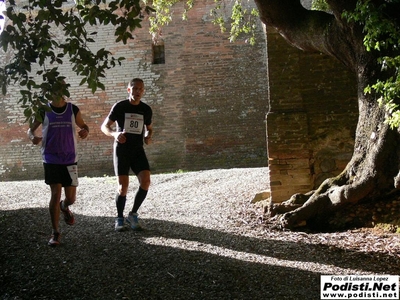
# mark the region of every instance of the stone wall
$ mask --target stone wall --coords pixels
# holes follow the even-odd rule
[[[66,63],[62,69],[71,86],[71,101],[79,106],[91,130],[88,139],[79,141],[80,157],[79,162],[80,176],[94,176],[113,175],[112,162],[112,140],[100,131],[100,125],[115,102],[126,98],[126,86],[132,77],[141,77],[145,80],[146,90],[143,101],[152,106],[154,114],[153,125],[155,131],[153,144],[145,147],[154,173],[217,168],[248,167],[258,167],[267,166],[265,116],[268,109],[268,94],[265,35],[260,22],[258,30],[258,45],[252,46],[241,41],[230,44],[227,33],[221,33],[218,27],[212,24],[209,12],[215,1],[199,1],[189,13],[189,21],[184,21],[178,16],[183,10],[181,3],[174,7],[176,16],[171,24],[163,29],[163,39],[165,50],[165,64],[153,64],[151,37],[148,32],[148,21],[143,21],[143,28],[135,31],[135,38],[126,45],[114,43],[113,28],[107,27],[97,31],[95,49],[105,47],[114,53],[116,57],[123,56],[127,58],[123,65],[109,71],[105,80],[106,90],[97,92],[93,95],[87,88],[79,86],[80,78],[73,74]],[[27,125],[18,102],[19,86],[11,86],[7,95],[0,100],[0,180],[42,179],[43,174],[39,147],[32,145],[26,136]],[[3,54],[2,59],[7,60],[7,55]]]

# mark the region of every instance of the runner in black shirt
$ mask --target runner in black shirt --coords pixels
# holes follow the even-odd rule
[[[150,167],[143,146],[143,142],[150,145],[153,133],[152,122],[152,109],[146,104],[141,101],[144,91],[144,83],[142,79],[133,78],[127,88],[129,99],[115,103],[109,114],[102,124],[101,129],[103,133],[115,139],[114,143],[113,160],[115,173],[118,179],[119,190],[116,196],[117,217],[115,223],[115,231],[121,231],[124,227],[124,211],[129,183],[129,171],[132,170],[137,177],[140,185],[135,197],[133,208],[126,219],[127,222],[133,230],[143,230],[139,222],[137,212],[147,195],[147,192],[150,185]],[[110,127],[116,122],[116,129],[114,130]]]

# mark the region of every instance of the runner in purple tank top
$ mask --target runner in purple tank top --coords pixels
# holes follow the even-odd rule
[[[27,133],[30,140],[36,145],[42,142],[41,150],[43,161],[45,177],[45,182],[50,186],[51,192],[51,196],[49,204],[49,209],[52,227],[52,234],[51,238],[48,242],[49,246],[57,246],[60,242],[60,236],[59,223],[60,211],[63,213],[66,224],[71,225],[75,224],[75,219],[68,207],[76,201],[76,188],[78,184],[77,151],[76,125],[81,129],[77,132],[79,137],[84,139],[88,136],[89,130],[83,119],[79,108],[75,105],[66,101],[62,96],[60,99],[55,99],[49,103],[50,111],[43,111],[41,115],[43,122],[36,120],[33,121]],[[37,136],[35,132],[42,124],[42,136]],[[64,188],[65,200],[61,201],[62,188]]]

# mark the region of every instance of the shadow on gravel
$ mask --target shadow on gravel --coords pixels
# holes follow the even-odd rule
[[[109,217],[90,217],[76,214],[77,223],[72,228],[62,223],[62,244],[57,248],[47,247],[50,231],[48,209],[25,209],[14,211],[0,211],[0,299],[320,299],[320,273],[302,270],[302,263],[307,262],[376,273],[397,274],[399,267],[399,262],[393,263],[393,258],[372,253],[366,254],[331,248],[321,245],[287,242],[245,237],[183,224],[152,219],[143,219],[147,230],[139,233],[131,231],[113,232],[114,219]],[[299,258],[294,253],[302,252],[302,261],[291,262],[290,267],[285,263]],[[262,256],[257,262],[255,256]]]

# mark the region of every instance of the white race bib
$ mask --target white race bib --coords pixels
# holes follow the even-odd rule
[[[133,134],[142,134],[144,122],[144,118],[143,115],[139,114],[131,113],[125,113],[125,117],[124,128],[125,132]]]
[[[71,186],[78,186],[78,169],[77,165],[70,165],[68,166],[67,167],[68,171],[71,178],[72,179]]]

